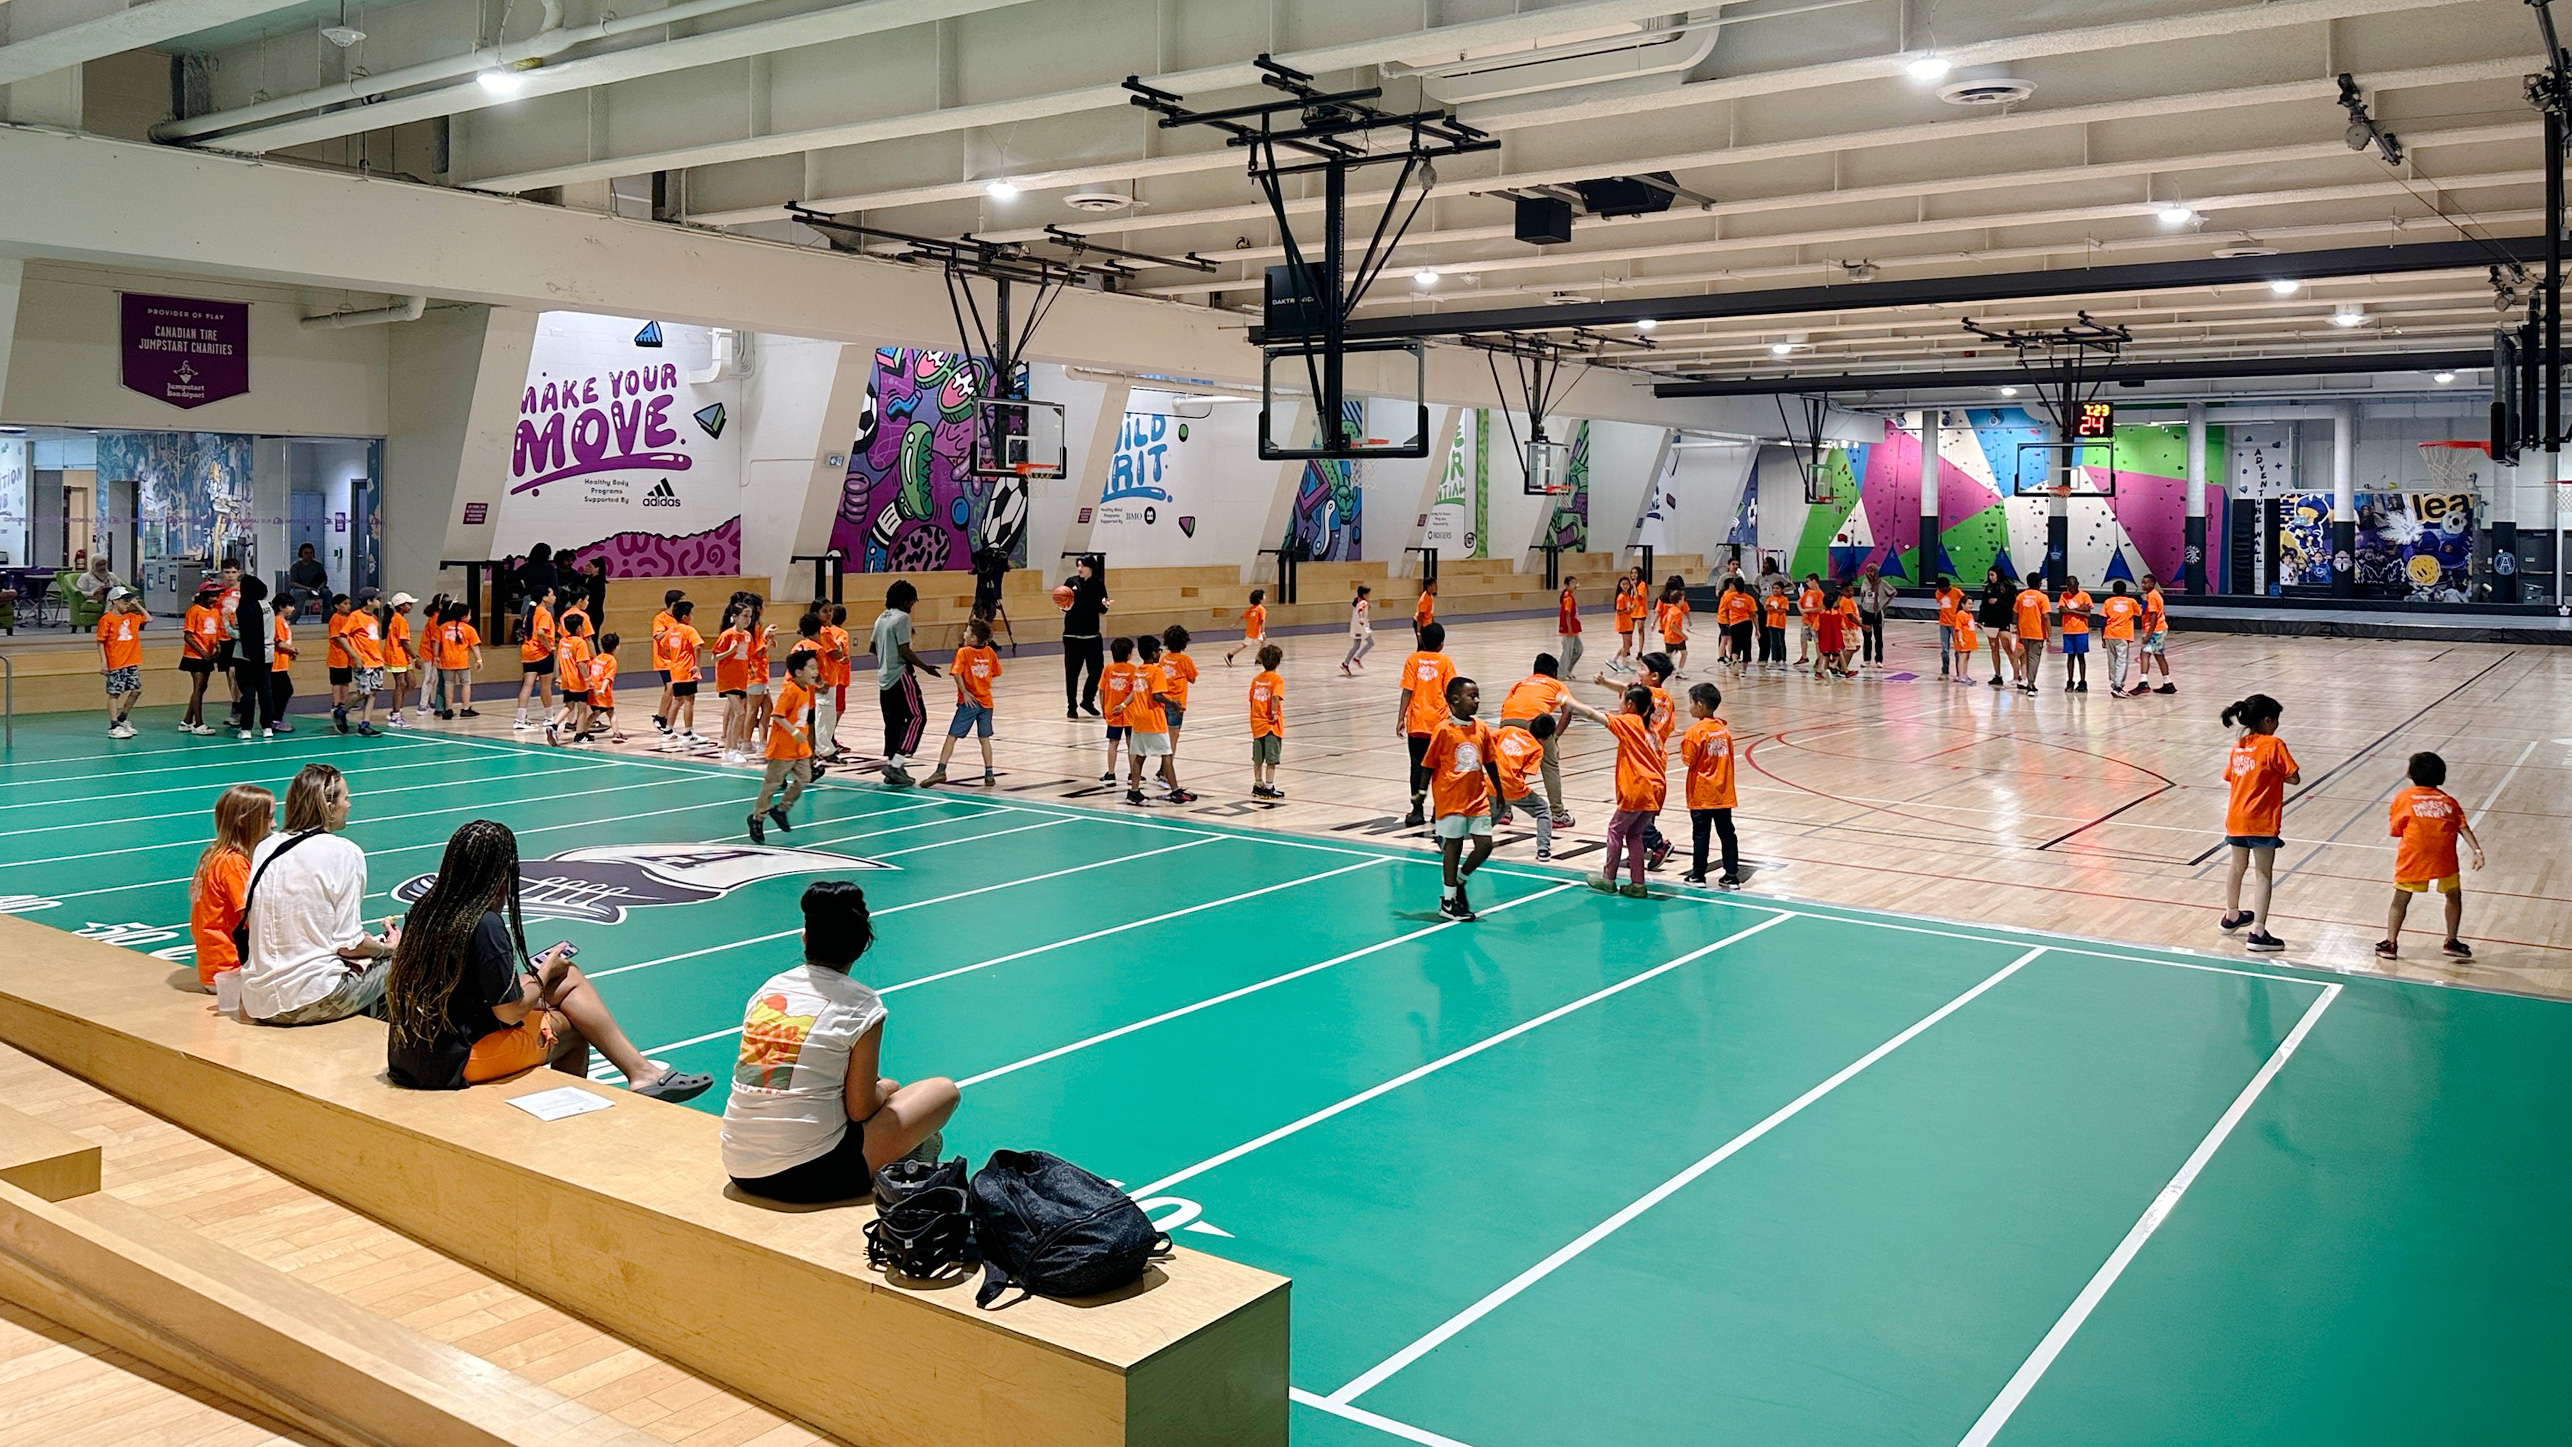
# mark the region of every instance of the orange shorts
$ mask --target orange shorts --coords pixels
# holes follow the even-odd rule
[[[534,1010],[518,1026],[497,1030],[481,1037],[473,1044],[462,1075],[467,1084],[490,1083],[546,1065],[551,1059],[558,1033],[550,1012]]]

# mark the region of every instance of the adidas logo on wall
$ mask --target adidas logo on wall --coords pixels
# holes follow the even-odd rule
[[[682,505],[669,479],[665,477],[657,481],[641,500],[641,505],[647,507],[678,507]]]

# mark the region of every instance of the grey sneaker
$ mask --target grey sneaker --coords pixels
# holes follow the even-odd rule
[[[941,1158],[943,1149],[943,1131],[933,1131],[931,1135],[916,1146],[901,1159],[936,1165]]]
[[[910,788],[916,786],[916,780],[906,771],[895,764],[888,762],[881,767],[881,779],[887,786],[895,788]]]

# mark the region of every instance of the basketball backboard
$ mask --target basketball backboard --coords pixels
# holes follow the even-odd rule
[[[1322,372],[1330,357],[1328,344],[1317,339],[1273,344],[1264,348],[1262,401],[1258,447],[1261,460],[1400,458],[1421,458],[1429,455],[1429,410],[1425,403],[1425,352],[1419,341],[1348,342],[1341,345],[1337,359],[1345,378],[1345,393],[1352,401],[1361,396],[1378,399],[1362,409],[1344,409],[1327,434],[1312,399],[1323,392]],[[1352,435],[1346,417],[1350,412],[1364,418]],[[1375,428],[1387,428],[1387,435],[1370,435]]]
[[[2055,495],[2083,497],[2111,497],[2115,495],[2116,448],[2112,440],[2101,442],[2025,442],[2018,444],[2010,490],[2012,495],[2025,497]]]
[[[976,477],[1061,478],[1067,474],[1064,409],[1061,404],[1023,399],[981,398],[975,400],[975,428],[971,473]]]

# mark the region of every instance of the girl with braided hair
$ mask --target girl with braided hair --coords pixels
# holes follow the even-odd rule
[[[514,832],[492,820],[473,820],[452,835],[433,882],[413,906],[393,957],[384,997],[390,1079],[413,1089],[456,1089],[509,1077],[548,1064],[565,1073],[585,1074],[591,1044],[607,1055],[635,1093],[677,1103],[708,1090],[711,1076],[682,1073],[641,1056],[560,944],[529,960],[518,893],[519,857]]]

